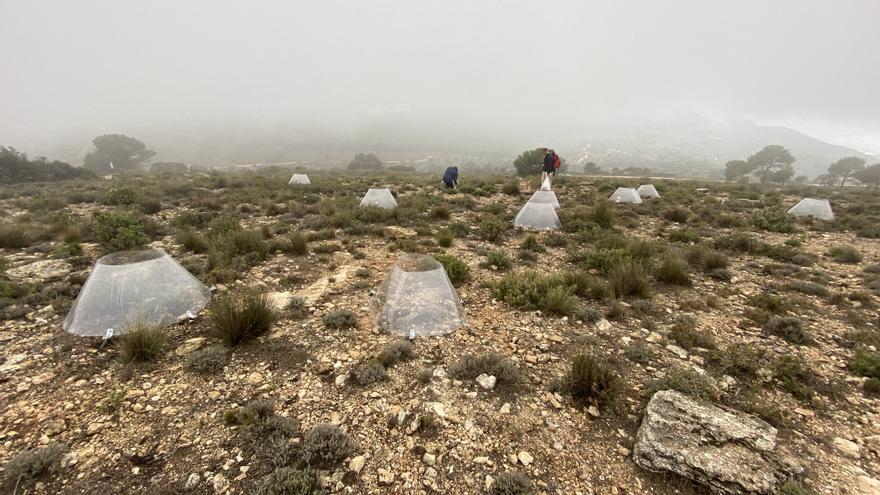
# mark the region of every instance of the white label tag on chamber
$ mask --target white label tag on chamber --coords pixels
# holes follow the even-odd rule
[[[103,340],[108,340],[114,336],[115,332],[113,328],[108,328],[105,332],[105,334],[103,338]]]
[[[409,333],[409,340],[414,340],[416,336],[416,333],[414,329],[411,329]]]
[[[192,320],[196,319],[196,315],[192,312],[193,311],[187,310],[185,314],[188,318]]]

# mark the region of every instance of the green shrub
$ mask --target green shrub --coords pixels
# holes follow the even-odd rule
[[[637,344],[628,347],[624,352],[624,356],[631,361],[641,364],[647,364],[654,356],[653,352],[647,345]]]
[[[511,260],[507,251],[502,249],[498,249],[487,252],[486,264],[489,266],[493,266],[502,271],[510,269],[512,265]]]
[[[864,382],[863,387],[863,391],[866,396],[873,397],[880,397],[880,378],[869,378]]]
[[[802,357],[795,355],[786,355],[779,358],[773,363],[772,368],[774,378],[780,381],[784,389],[800,400],[805,401],[811,400],[815,394],[815,389],[819,382]]]
[[[140,248],[148,242],[142,221],[124,212],[100,212],[95,215],[92,227],[92,231],[97,239],[109,247],[116,250],[128,250]]]
[[[515,365],[499,353],[490,353],[478,356],[467,354],[463,355],[458,361],[449,368],[449,374],[454,378],[462,380],[473,380],[481,374],[496,376],[496,387],[500,389],[513,389],[527,384],[527,379]]]
[[[191,230],[187,229],[180,232],[177,236],[177,241],[187,250],[196,253],[207,253],[210,248],[209,242],[201,235]]]
[[[790,343],[799,345],[804,344],[808,344],[812,342],[812,338],[803,327],[803,323],[799,319],[790,317],[776,317],[771,319],[764,324],[763,328],[766,333],[780,337]]]
[[[858,375],[870,378],[880,379],[880,352],[875,352],[864,349],[858,349],[847,365],[850,370]]]
[[[670,336],[679,346],[687,350],[691,350],[696,347],[707,349],[713,349],[716,347],[714,339],[711,335],[705,334],[697,330],[697,323],[694,318],[685,316],[679,316],[676,320],[671,329]]]
[[[551,313],[567,315],[572,313],[576,307],[577,300],[573,296],[575,288],[566,284],[565,276],[556,275],[545,276],[533,271],[506,274],[499,282],[491,285],[494,297],[512,306],[526,310],[540,309]],[[568,311],[563,314],[558,311]]]
[[[228,294],[217,299],[212,306],[210,312],[213,334],[220,339],[228,346],[235,347],[268,331],[278,318],[277,311],[267,294],[248,289],[241,295]]]
[[[228,352],[226,348],[220,345],[213,345],[197,350],[187,356],[185,367],[190,370],[206,374],[218,372],[224,368],[228,359]]]
[[[355,451],[355,445],[346,432],[337,426],[329,424],[318,424],[304,434],[300,448],[300,454],[303,462],[310,467],[321,469],[328,469],[333,467]]]
[[[139,204],[143,213],[147,215],[152,215],[157,213],[161,211],[162,207],[161,203],[158,199],[148,198],[142,198],[139,200]]]
[[[155,325],[150,325],[141,322],[129,327],[124,335],[120,338],[120,350],[123,361],[127,363],[135,361],[141,362],[148,361],[154,361],[163,354],[167,341],[166,331],[162,327]]]
[[[667,372],[666,376],[650,384],[647,391],[651,395],[657,391],[666,390],[675,390],[686,395],[703,400],[714,400],[718,394],[710,378],[695,371],[693,369],[681,366],[675,366]]]
[[[0,226],[0,248],[9,249],[20,249],[29,246],[34,240],[33,232],[25,226],[17,224],[4,224]]]
[[[820,297],[827,297],[830,293],[827,287],[817,283],[800,280],[796,280],[789,282],[786,286],[786,288],[800,293]]]
[[[413,344],[407,340],[397,340],[390,343],[376,356],[376,360],[388,369],[400,362],[407,361],[414,357]]]
[[[452,284],[456,287],[468,279],[470,270],[466,263],[452,255],[446,254],[433,256],[435,259],[442,264]]]
[[[134,204],[137,200],[137,193],[131,188],[124,187],[122,188],[115,188],[108,191],[104,199],[104,204],[116,206],[121,205],[129,205]]]
[[[614,225],[615,216],[613,207],[610,202],[603,200],[597,200],[590,212],[590,219],[602,228],[605,229],[611,229]]]
[[[686,223],[689,217],[689,213],[688,210],[682,207],[675,207],[665,211],[663,216],[666,220],[677,223]]]
[[[752,225],[763,230],[781,233],[792,233],[795,229],[795,224],[794,217],[781,210],[763,210],[753,214],[751,220]]]
[[[498,241],[507,230],[509,226],[505,222],[498,218],[493,216],[489,216],[482,219],[479,224],[479,230],[481,238],[487,241],[494,242]]]
[[[681,228],[673,231],[669,236],[669,240],[672,242],[687,244],[696,243],[701,240],[700,234],[692,229],[685,228]]]
[[[365,386],[384,380],[386,377],[386,370],[382,363],[375,359],[371,359],[362,365],[357,369],[353,373],[356,380],[361,386]]]
[[[321,486],[320,480],[317,471],[310,469],[300,469],[292,467],[279,467],[263,477],[256,485],[253,495],[323,495],[326,493]]]
[[[766,311],[777,314],[781,313],[787,310],[788,305],[778,296],[767,293],[762,293],[750,298],[747,302],[747,304]]]
[[[304,256],[308,254],[308,241],[305,235],[299,231],[294,231],[288,236],[288,241],[285,245],[284,253],[300,256]]]
[[[796,480],[788,480],[781,484],[777,492],[777,495],[815,495],[814,491],[806,487]]]
[[[676,255],[670,254],[663,257],[659,265],[655,271],[654,275],[658,282],[673,285],[686,286],[690,286],[691,282],[688,274],[687,265],[683,259]]]
[[[446,220],[450,218],[450,210],[448,206],[444,205],[437,205],[432,208],[429,214],[429,219],[440,220]]]
[[[534,485],[530,479],[525,475],[517,471],[509,471],[500,474],[495,478],[490,488],[490,495],[533,495],[535,491]]]
[[[613,266],[609,271],[607,275],[608,282],[612,292],[616,298],[622,298],[630,296],[642,298],[650,297],[651,293],[651,286],[649,276],[647,271],[642,263],[635,261],[623,261]]]
[[[453,233],[448,229],[440,229],[436,235],[436,240],[439,246],[444,247],[448,247],[452,246],[454,238]]]
[[[529,234],[531,235],[527,235],[520,247],[520,249],[535,252],[541,253],[547,251],[539,242],[535,235]]]
[[[617,405],[622,397],[624,388],[622,379],[610,361],[587,352],[581,352],[574,356],[567,374],[563,380],[563,385],[569,394],[578,400],[592,402],[601,407],[612,407]]]
[[[743,253],[759,253],[763,248],[763,243],[748,233],[740,232],[724,237],[719,237],[714,242],[715,249],[720,249]]]
[[[765,361],[765,353],[760,349],[748,344],[742,345],[731,345],[722,350],[715,350],[709,354],[707,362],[720,374],[727,374],[739,380],[748,382],[752,381],[757,377],[757,373],[759,369]]]
[[[615,266],[631,259],[631,255],[628,250],[621,248],[600,248],[589,251],[586,255],[584,263],[587,269],[596,269],[606,274]]]
[[[835,261],[842,263],[849,263],[853,264],[861,262],[864,256],[855,248],[851,246],[839,245],[833,245],[828,251],[828,255]]]
[[[19,487],[23,493],[39,479],[55,472],[60,468],[61,459],[66,449],[65,445],[55,442],[43,447],[25,451],[11,458],[4,467],[7,488]]]
[[[339,329],[356,328],[358,325],[358,320],[356,315],[352,310],[341,308],[339,309],[335,309],[324,315],[322,319],[325,327],[332,329]]]

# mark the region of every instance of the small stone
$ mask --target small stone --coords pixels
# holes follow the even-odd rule
[[[525,451],[520,451],[517,456],[517,460],[525,466],[529,466],[533,461],[533,456],[529,452]]]
[[[212,486],[215,492],[216,493],[221,494],[227,492],[230,484],[228,479],[222,474],[218,473],[212,479]]]
[[[259,372],[253,372],[247,376],[246,381],[249,384],[254,385],[258,385],[262,383],[264,379],[263,375]]]
[[[511,407],[510,403],[504,403],[498,411],[502,414],[509,414],[511,411]]]
[[[363,455],[359,455],[351,459],[349,463],[349,470],[355,473],[360,473],[364,466],[367,458]]]
[[[880,495],[880,480],[863,475],[861,475],[856,478],[856,483],[859,490],[865,495]]]
[[[665,348],[682,359],[686,359],[688,356],[688,352],[682,348],[676,345],[672,344],[668,344]]]
[[[191,473],[187,479],[184,485],[185,490],[192,490],[196,488],[201,481],[201,476],[197,473]]]
[[[813,411],[806,409],[800,408],[796,408],[795,407],[794,412],[802,416],[807,417],[814,417],[815,413]]]
[[[86,434],[90,436],[94,435],[101,431],[105,426],[105,424],[100,422],[93,422],[88,425],[87,429]]]
[[[335,379],[335,385],[338,387],[343,387],[346,382],[348,378],[348,374],[339,374]]]
[[[395,476],[393,472],[380,468],[377,470],[378,484],[381,486],[385,486],[390,485],[394,482]]]
[[[837,437],[832,440],[834,446],[839,452],[848,457],[856,459],[860,458],[860,446],[852,441],[848,440],[838,437]]]
[[[435,454],[425,453],[422,458],[422,461],[430,466],[434,466],[436,462],[436,458]]]
[[[591,416],[595,417],[599,417],[600,414],[598,408],[594,405],[592,405],[588,407],[587,411]]]
[[[596,323],[596,327],[598,331],[602,333],[606,333],[610,332],[613,327],[611,323],[606,319],[603,318]]]
[[[495,388],[497,378],[493,375],[481,374],[476,378],[476,382],[485,390],[491,390]]]
[[[650,343],[657,343],[661,342],[663,337],[658,333],[656,332],[650,332],[648,336],[646,337],[646,341]]]

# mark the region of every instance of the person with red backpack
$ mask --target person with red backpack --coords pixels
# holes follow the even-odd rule
[[[544,148],[544,157],[542,169],[542,177],[541,182],[544,183],[547,178],[551,176],[555,177],[556,174],[561,165],[561,160],[554,150],[550,149]]]

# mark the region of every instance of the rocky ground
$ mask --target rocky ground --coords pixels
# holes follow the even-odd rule
[[[358,260],[346,251],[295,257],[276,252],[234,282],[215,285],[219,294],[245,285],[266,288],[279,302],[303,296],[309,309],[304,317],[287,314],[266,335],[235,350],[222,373],[202,375],[183,368],[188,354],[211,343],[209,308],[194,320],[170,327],[171,349],[154,364],[123,365],[116,345],[66,335],[60,327],[65,314],[49,305],[30,307],[22,314],[7,313],[0,335],[0,463],[27,449],[61,442],[67,446],[59,470],[31,487],[32,493],[249,493],[261,468],[241,445],[236,428],[225,425],[223,413],[258,396],[274,400],[277,414],[297,418],[304,427],[326,422],[343,426],[357,444],[356,452],[337,468],[320,472],[328,493],[485,493],[497,475],[514,469],[530,476],[541,494],[705,493],[706,489],[673,475],[647,471],[633,463],[632,453],[652,382],[679,366],[709,375],[721,393],[738,386],[736,378],[711,372],[706,349],[685,350],[670,340],[669,332],[676,316],[693,315],[698,328],[713,335],[720,350],[753,343],[774,356],[800,354],[819,378],[838,384],[840,391],[803,402],[775,385],[771,374],[758,372],[766,384],[755,398],[782,412],[777,446],[804,466],[802,482],[816,493],[880,494],[880,400],[861,392],[862,379],[846,369],[854,348],[843,344],[848,332],[863,328],[877,332],[877,296],[836,306],[825,298],[798,294],[791,314],[801,318],[816,343],[797,346],[765,333],[744,315],[751,297],[779,288],[787,276],[767,273],[768,257],[731,254],[731,281],[697,275],[691,288],[658,287],[649,303],[625,299],[626,317],[587,322],[572,317],[521,311],[495,299],[486,284],[503,276],[497,269],[482,266],[484,250],[503,246],[514,254],[527,234],[513,231],[495,243],[467,235],[445,250],[470,266],[470,277],[458,290],[472,328],[441,337],[415,339],[415,358],[388,370],[388,380],[364,387],[353,383],[350,372],[397,337],[378,332],[371,317],[370,294],[384,279],[400,252],[389,249],[394,240],[423,238],[412,225],[389,226],[387,237],[363,236],[353,240],[362,254]],[[880,242],[845,231],[817,231],[800,224],[801,250],[819,258],[807,271],[821,274],[831,292],[861,290],[864,267],[880,260]],[[580,404],[551,385],[566,372],[573,354],[585,348],[616,360],[627,387],[620,409],[610,410]],[[463,354],[502,353],[522,370],[530,383],[518,391],[503,391],[475,381],[454,380],[447,371]],[[49,252],[6,249],[8,279],[45,284],[88,273]],[[629,205],[618,205],[619,227],[628,238],[663,239],[678,227],[658,214],[628,215]],[[495,194],[474,199],[477,208],[454,210],[448,222],[476,223],[482,206],[501,203],[511,215],[528,198]],[[517,261],[515,271],[525,267],[550,272],[570,270],[566,247],[546,247],[535,262]],[[334,308],[352,309],[360,319],[357,329],[327,329],[320,318]],[[852,245],[865,256],[859,264],[838,263],[825,254],[832,245]],[[205,256],[186,253],[170,234],[151,242],[184,262],[196,263]],[[574,184],[556,189],[563,209],[575,207],[576,186],[596,193],[595,185]],[[646,364],[628,360],[624,351],[638,345],[652,351]],[[757,230],[752,235],[777,245],[793,236]],[[156,216],[169,221],[188,205],[169,206]],[[242,222],[252,226],[271,223],[270,219],[256,214]],[[86,255],[96,257],[103,251],[98,244],[82,243]],[[24,212],[9,199],[4,209],[13,217]],[[431,426],[417,428],[412,418],[432,416]],[[604,313],[612,303],[584,301]],[[426,368],[432,377],[425,384],[416,378]],[[730,229],[713,229],[712,236],[726,235]]]

